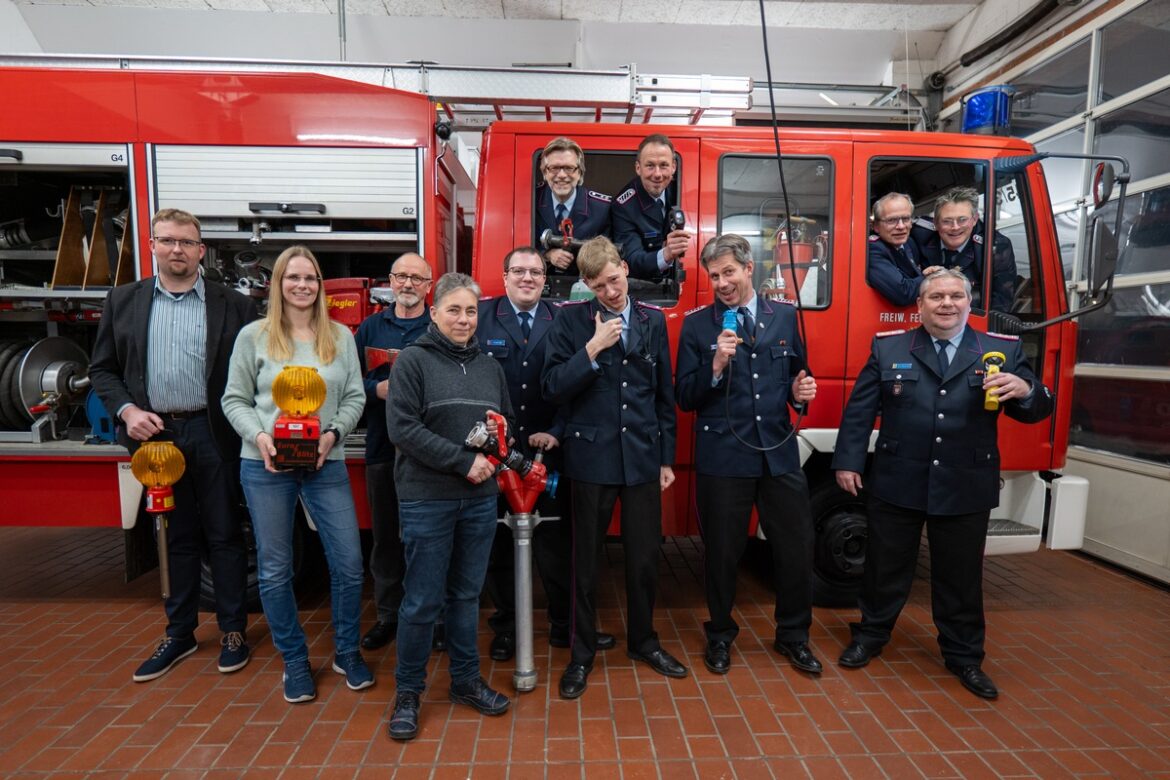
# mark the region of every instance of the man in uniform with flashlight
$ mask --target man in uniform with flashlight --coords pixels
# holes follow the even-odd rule
[[[168,537],[171,594],[164,604],[168,619],[165,638],[133,675],[134,682],[152,681],[168,672],[179,661],[195,652],[202,570],[202,551],[206,549],[213,577],[218,626],[223,633],[218,668],[224,674],[242,669],[251,657],[244,637],[247,623],[247,552],[241,520],[242,509],[238,486],[240,441],[221,409],[230,355],[239,330],[258,316],[251,298],[204,278],[199,265],[206,251],[196,216],[177,209],[162,209],[152,219],[151,247],[158,276],[113,289],[106,299],[95,342],[89,375],[100,400],[119,425],[119,440],[133,452],[138,445],[167,430],[185,459],[185,474],[174,484],[175,505],[169,516]]]
[[[999,691],[983,669],[985,628],[982,587],[983,556],[990,511],[999,503],[998,411],[1024,423],[1037,423],[1052,414],[1052,393],[1036,379],[1016,337],[981,333],[966,325],[971,307],[971,282],[959,269],[944,269],[931,274],[922,282],[917,303],[922,324],[919,329],[878,334],[873,340],[871,356],[859,376],[843,416],[833,463],[839,487],[855,496],[865,486],[868,490],[868,545],[860,600],[861,622],[851,624],[852,640],[838,660],[845,668],[860,668],[880,654],[908,597],[914,574],[922,529],[925,524],[930,548],[932,610],[945,665],[971,693],[993,700]],[[863,484],[868,445],[877,415],[883,419],[871,468]]]
[[[808,646],[812,612],[812,567],[814,532],[808,489],[789,417],[789,404],[798,409],[816,396],[816,381],[809,376],[790,300],[770,301],[757,296],[753,286],[754,265],[749,243],[739,235],[727,234],[710,239],[699,258],[715,289],[716,302],[687,314],[679,341],[675,395],[681,409],[695,412],[695,458],[697,510],[705,546],[705,587],[710,618],[706,623],[705,666],[714,673],[726,674],[731,666],[730,647],[740,629],[732,616],[738,565],[746,546],[753,505],[773,554],[776,632],[773,647],[799,670],[819,675],[823,667]]]
[[[677,167],[674,146],[666,135],[653,134],[643,139],[638,148],[635,169],[637,175],[614,200],[612,211],[614,241],[634,278],[651,280],[660,278],[669,272],[684,254],[690,243],[690,236],[684,229],[672,224],[671,217],[679,198],[675,177]]]

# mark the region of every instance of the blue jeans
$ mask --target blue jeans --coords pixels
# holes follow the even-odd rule
[[[327,461],[318,472],[301,470],[274,474],[265,470],[262,461],[244,458],[241,462],[241,480],[251,515],[257,547],[259,589],[265,615],[276,647],[286,664],[309,658],[306,638],[299,620],[293,585],[293,534],[296,500],[300,498],[319,533],[330,573],[332,609],[337,654],[356,651],[359,643],[361,600],[364,573],[358,525],[346,467],[342,461]]]
[[[466,500],[399,500],[399,517],[405,552],[404,598],[399,611],[397,640],[398,652],[395,675],[398,690],[423,693],[435,621],[445,611],[446,638],[452,684],[463,684],[480,677],[476,639],[479,614],[479,598],[483,585],[496,524],[496,495]]]

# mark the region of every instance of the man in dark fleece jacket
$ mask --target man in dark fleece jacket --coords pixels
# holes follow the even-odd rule
[[[512,412],[504,372],[494,359],[481,353],[476,339],[479,288],[469,276],[451,272],[437,281],[429,330],[401,352],[390,375],[394,393],[387,405],[387,432],[397,450],[395,468],[401,530],[406,559],[405,592],[398,619],[397,695],[388,733],[393,739],[408,740],[418,735],[419,699],[424,689],[434,624],[444,606],[452,701],[468,705],[486,715],[501,715],[510,707],[508,698],[488,687],[480,674],[476,637],[479,601],[496,524],[497,487],[493,467],[484,455],[465,448],[466,433],[490,411],[502,413],[511,422]]]

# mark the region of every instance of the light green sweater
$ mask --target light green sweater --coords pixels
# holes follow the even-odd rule
[[[364,411],[365,395],[354,338],[346,327],[331,322],[337,344],[337,354],[331,364],[323,365],[317,356],[312,342],[296,341],[292,358],[286,361],[275,360],[266,353],[266,335],[260,334],[263,321],[259,320],[246,325],[238,334],[230,361],[226,388],[222,401],[223,413],[242,439],[241,458],[263,460],[254,439],[262,431],[271,434],[280,411],[273,401],[271,390],[273,381],[285,365],[314,366],[326,384],[326,398],[318,413],[322,430],[332,426],[340,432],[342,439],[356,428]],[[331,461],[344,459],[344,446],[335,446],[327,456]]]

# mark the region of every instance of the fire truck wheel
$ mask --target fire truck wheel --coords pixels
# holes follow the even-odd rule
[[[811,505],[815,531],[813,577],[813,603],[821,607],[856,607],[864,566],[867,537],[867,516],[864,493],[855,497],[840,489],[831,477],[811,490]]]

